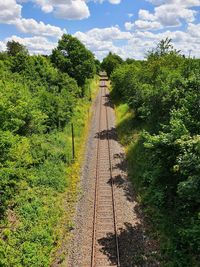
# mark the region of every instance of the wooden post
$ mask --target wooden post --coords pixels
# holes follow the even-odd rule
[[[89,101],[93,100],[92,99],[91,92],[90,83],[89,85]]]
[[[75,158],[75,149],[74,136],[74,127],[72,122],[71,126],[72,136],[72,155],[73,161]]]

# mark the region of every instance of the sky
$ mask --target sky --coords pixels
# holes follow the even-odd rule
[[[148,51],[155,47],[159,41],[167,37],[171,38],[176,49],[180,50],[187,56],[191,56],[200,58],[200,0],[0,0],[0,51],[5,51],[7,41],[14,40],[24,44],[29,50],[31,54],[50,54],[53,48],[55,48],[63,33],[68,33],[73,35],[82,41],[95,55],[98,59],[102,60],[110,51],[119,55],[123,58],[128,58],[143,59]]]

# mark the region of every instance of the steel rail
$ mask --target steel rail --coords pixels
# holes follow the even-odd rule
[[[108,108],[106,104],[106,115],[107,133],[108,146],[109,156],[110,174],[111,181],[112,195],[113,213],[114,222],[115,238],[116,245],[117,263],[117,267],[120,267],[120,258],[119,247],[119,243],[117,231],[117,227],[116,212],[115,196],[114,191],[114,184],[112,172],[113,172],[112,162],[111,155],[111,142],[109,134],[109,130],[108,115]],[[106,92],[106,86],[105,88],[105,94]]]
[[[98,192],[99,174],[99,160],[100,136],[98,136],[97,143],[96,167],[96,172],[95,187],[95,191],[94,208],[94,212],[93,229],[92,245],[91,262],[91,267],[94,267],[95,265],[95,250],[96,234],[96,230],[97,214],[98,196]],[[100,130],[101,126],[101,120],[102,102],[102,90],[101,88],[100,97],[100,101],[99,116],[99,120],[98,131],[99,135],[101,134]]]

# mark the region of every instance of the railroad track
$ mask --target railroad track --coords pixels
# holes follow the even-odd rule
[[[114,188],[113,184],[112,167],[112,149],[111,130],[109,127],[108,104],[107,89],[105,80],[102,78],[100,81],[100,90],[99,121],[97,139],[96,161],[95,186],[94,208],[92,242],[91,259],[91,263],[90,267],[105,267],[109,266],[116,267],[120,267],[119,246],[118,242],[117,231],[116,210]],[[105,247],[109,248],[109,253],[105,252]]]

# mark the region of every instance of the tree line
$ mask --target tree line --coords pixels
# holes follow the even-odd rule
[[[117,103],[127,103],[134,116],[130,123],[133,130],[129,134],[129,144],[128,159],[131,166],[132,179],[145,211],[155,227],[161,241],[164,260],[163,266],[195,266],[199,266],[200,258],[200,155],[200,59],[187,58],[173,47],[171,40],[167,38],[159,43],[156,48],[148,52],[145,60],[139,61],[130,59],[123,61],[117,55],[110,53],[103,61],[102,65],[109,75],[112,83],[112,92],[113,100]],[[133,137],[133,133],[136,129],[139,134],[136,141]]]
[[[70,178],[65,171],[70,162],[71,149],[69,124],[73,119],[79,122],[76,131],[83,131],[85,109],[88,102],[87,84],[89,79],[93,78],[99,67],[99,63],[91,52],[77,39],[69,35],[64,34],[56,47],[49,56],[35,55],[29,55],[27,48],[16,41],[8,41],[7,46],[7,52],[0,52],[0,266],[50,266],[50,255],[57,242],[58,237],[54,229],[61,218],[62,210],[59,194],[65,191],[70,182]]]

